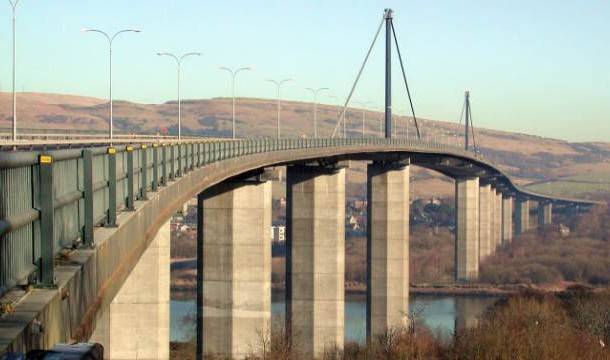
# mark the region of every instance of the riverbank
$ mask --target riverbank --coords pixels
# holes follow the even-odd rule
[[[350,360],[398,358],[452,359],[457,358],[479,359],[483,357],[505,359],[517,358],[526,360],[545,359],[610,359],[607,345],[610,341],[608,309],[610,305],[610,289],[596,288],[588,291],[585,287],[572,287],[566,292],[526,292],[497,301],[495,297],[416,295],[411,297],[409,303],[411,313],[415,315],[416,332],[409,329],[396,329],[391,339],[382,337],[368,344],[365,337],[366,300],[346,295],[345,332],[345,348],[322,359],[343,359]],[[190,322],[180,321],[178,325],[187,331],[180,337],[186,341],[195,337],[192,314],[196,306],[191,300],[188,304],[172,301],[172,317],[186,316]],[[172,337],[172,356],[181,359],[193,359],[194,343],[184,342]],[[252,353],[252,359],[279,358],[286,353],[275,352],[279,347],[271,345],[266,353]],[[285,304],[281,301],[272,304],[272,318],[281,319],[284,314]],[[272,337],[271,341],[285,341],[280,337]]]
[[[508,285],[504,286],[482,285],[440,285],[416,284],[410,286],[410,293],[416,295],[455,296],[465,296],[496,297],[517,294],[522,291],[527,290],[535,290],[547,292],[556,292],[546,290],[541,287],[536,287],[525,285]],[[179,284],[172,284],[171,291],[172,300],[192,300],[196,299],[196,284],[187,284],[183,282]],[[359,283],[350,284],[346,283],[346,295],[366,296],[366,285]],[[283,296],[285,291],[283,284],[272,284],[272,292],[274,296]]]
[[[528,284],[524,283],[518,284],[499,285],[489,284],[453,284],[449,283],[441,284],[431,284],[425,283],[411,284],[410,289],[410,294],[421,295],[454,296],[480,296],[484,297],[512,295],[525,291],[534,291],[546,293],[555,293],[563,291],[574,286],[586,286],[578,282],[568,281],[555,281],[555,282],[539,284]],[[172,271],[171,294],[173,300],[192,300],[196,298],[197,278],[195,269],[190,268],[193,259],[172,264]],[[346,294],[361,295],[366,295],[366,283],[355,281],[345,281],[345,288]],[[272,292],[275,294],[283,294],[285,288],[283,281],[276,281],[272,283]]]

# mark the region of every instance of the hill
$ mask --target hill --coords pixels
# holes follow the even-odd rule
[[[530,135],[487,129],[476,129],[476,139],[484,154],[516,178],[522,184],[535,183],[535,189],[556,193],[566,186],[562,178],[577,179],[586,184],[590,180],[610,178],[610,145],[606,143],[576,143]],[[103,131],[107,128],[108,107],[106,100],[72,95],[37,93],[18,93],[19,126],[23,132],[55,132],[69,130],[78,132]],[[176,133],[177,104],[174,100],[160,104],[141,104],[124,101],[114,101],[115,129],[120,132],[155,133],[166,129],[171,133]],[[183,133],[187,134],[220,137],[229,136],[231,127],[231,98],[214,98],[208,99],[183,101],[182,115]],[[276,104],[274,100],[246,98],[238,98],[236,112],[237,133],[239,137],[274,137],[276,132]],[[313,107],[311,103],[284,101],[282,105],[282,135],[286,137],[311,136],[313,132]],[[420,119],[420,126],[424,137],[448,143],[461,143],[462,128],[454,123]],[[423,197],[427,193],[451,197],[453,191],[450,180],[430,171],[416,170],[413,175],[416,182],[425,182],[427,191],[420,192]],[[321,136],[330,136],[337,120],[339,109],[335,106],[318,105],[318,131]],[[0,129],[9,129],[11,116],[11,94],[0,92]],[[347,115],[348,136],[361,136],[362,122],[362,112],[358,109],[350,109]],[[382,113],[367,111],[365,128],[366,136],[379,136]],[[395,116],[398,136],[414,136],[415,130],[411,117]],[[601,188],[609,189],[610,185],[571,187],[571,195],[586,195]],[[363,167],[356,167],[354,178],[355,183],[364,183]]]

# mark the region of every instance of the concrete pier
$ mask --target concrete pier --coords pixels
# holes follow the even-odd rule
[[[513,236],[513,198],[509,195],[503,195],[502,202],[502,243],[505,244],[512,242]]]
[[[250,353],[258,350],[263,336],[268,336],[270,330],[271,310],[271,205],[272,201],[271,182],[250,179],[241,181],[230,181],[222,183],[201,194],[203,214],[202,221],[203,254],[199,254],[203,259],[203,329],[202,333],[203,353],[240,360]]]
[[[297,358],[308,359],[322,356],[325,350],[335,347],[342,348],[344,340],[344,281],[345,259],[345,169],[335,166],[293,165],[287,168],[287,208],[286,221],[287,225],[286,284],[287,327],[292,337],[293,349],[298,353]]]
[[[479,178],[474,177],[456,179],[456,247],[455,252],[456,274],[456,281],[461,282],[466,282],[478,279],[479,263]]]
[[[492,214],[494,206],[492,196],[491,184],[480,186],[479,191],[479,261],[483,260],[494,252],[494,246],[492,236]]]
[[[528,199],[522,198],[517,198],[516,204],[515,215],[515,234],[519,235],[528,231],[530,227],[530,203]]]
[[[100,342],[104,347],[105,359],[114,360],[162,360],[169,359],[170,281],[170,224],[169,219],[159,230],[154,240],[145,251],[109,307],[97,322],[97,326],[90,340],[92,342]]]
[[[380,163],[376,162],[367,166],[368,197],[367,202],[368,209],[367,238],[367,275],[368,280],[367,295],[367,321],[366,326],[367,338],[371,339],[386,334],[387,330],[395,328],[403,328],[408,325],[409,269],[409,170],[408,162],[400,163]]]
[[[493,209],[493,217],[492,221],[493,225],[492,235],[493,241],[493,247],[492,251],[495,253],[500,245],[502,237],[502,193],[497,189],[492,193]]]
[[[552,203],[548,202],[541,202],[543,201],[539,202],[537,211],[538,215],[538,224],[539,228],[552,224]]]

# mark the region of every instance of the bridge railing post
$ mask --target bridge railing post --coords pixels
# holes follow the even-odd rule
[[[195,166],[195,144],[193,143],[190,144],[191,154],[191,158],[190,169],[191,171],[194,170]]]
[[[41,258],[40,263],[40,285],[44,287],[55,287],[55,282],[54,267],[55,245],[54,236],[55,232],[54,207],[53,172],[53,157],[50,155],[40,155],[38,160],[39,164],[40,210],[40,254]]]
[[[167,147],[165,144],[161,144],[160,148],[161,150],[162,155],[161,162],[161,179],[160,184],[164,187],[167,183]]]
[[[133,156],[133,152],[134,148],[131,146],[126,146],[127,158],[127,202],[126,207],[128,211],[135,211],[134,194],[134,171]]]
[[[158,188],[159,174],[158,175],[159,169],[159,164],[158,151],[159,147],[158,144],[153,144],[152,148],[153,156],[153,178],[151,188],[152,192],[156,192]]]
[[[189,152],[188,145],[187,143],[183,143],[179,145],[182,147],[182,163],[181,172],[184,176],[187,172],[188,174],[189,164]]]
[[[94,219],[93,210],[93,153],[89,148],[82,151],[83,171],[84,207],[84,215],[83,238],[82,236],[84,246],[93,246],[93,225]]]
[[[182,145],[183,144],[179,143],[175,146],[177,146],[177,151],[178,155],[177,162],[177,172],[175,173],[175,177],[181,177],[182,175]]]
[[[148,172],[147,149],[147,145],[141,145],[140,152],[141,150],[141,158],[140,177],[141,181],[140,198],[142,200],[148,200],[147,195],[148,180],[147,179]]]
[[[169,144],[170,157],[170,161],[169,176],[169,180],[173,180],[175,177],[175,145],[172,143]]]
[[[109,197],[108,202],[109,206],[108,210],[107,215],[106,227],[116,227],[117,211],[117,183],[116,160],[116,148],[112,147],[107,148],[108,164],[108,181]]]
[[[202,159],[202,166],[207,165],[208,163],[208,155],[209,151],[208,150],[208,143],[202,143],[201,155]]]
[[[202,144],[199,140],[196,145],[197,157],[197,165],[196,165],[198,168],[202,166]]]
[[[182,165],[181,172],[182,170],[182,175],[186,174],[188,171],[189,167],[188,162],[189,164],[189,158],[188,145],[187,143],[183,143],[181,144],[182,152]]]

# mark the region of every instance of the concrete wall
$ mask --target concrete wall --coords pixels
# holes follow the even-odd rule
[[[292,335],[293,347],[299,354],[298,358],[308,359],[321,356],[326,348],[337,346],[342,349],[344,338],[344,280],[345,258],[345,169],[333,170],[315,166],[292,165],[287,168],[287,259],[286,263],[288,328]]]
[[[503,195],[502,204],[502,242],[503,244],[512,242],[513,237],[513,202],[514,204],[513,197],[507,195]]]
[[[199,254],[203,259],[203,353],[241,359],[250,353],[258,350],[263,338],[269,335],[271,315],[271,242],[270,238],[271,218],[271,182],[239,182],[229,181],[216,186],[202,194],[203,200],[203,254]]]
[[[516,202],[515,217],[515,234],[518,235],[528,231],[530,227],[530,201],[522,198],[518,198]]]
[[[159,230],[156,236],[150,245],[145,251],[109,307],[104,311],[91,338],[91,342],[100,342],[104,347],[105,359],[114,360],[154,360],[169,359],[170,271],[170,223],[168,220]]]
[[[494,247],[492,236],[492,214],[494,207],[493,201],[495,201],[495,198],[492,199],[492,192],[491,185],[482,185],[479,189],[479,258],[481,261],[493,253]]]
[[[456,281],[465,282],[478,279],[479,263],[479,178],[473,177],[471,178],[460,178],[456,179],[456,248],[455,252],[456,272]]]
[[[409,167],[401,164],[392,164],[374,163],[367,166],[368,187],[367,266],[368,275],[367,300],[367,337],[372,338],[385,334],[388,329],[406,326],[408,322],[409,268]]]

